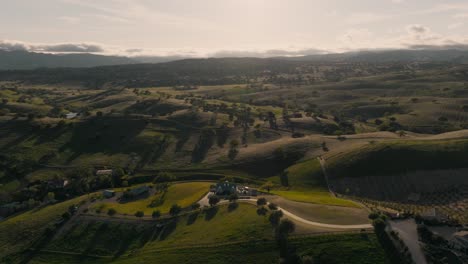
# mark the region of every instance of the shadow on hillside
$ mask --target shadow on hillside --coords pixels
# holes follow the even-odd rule
[[[142,149],[147,149],[151,144],[142,140],[136,140],[137,136],[144,130],[147,124],[145,120],[139,119],[120,118],[114,117],[95,117],[95,118],[79,123],[75,124],[71,137],[68,143],[62,146],[61,151],[69,150],[75,154],[74,157],[88,153],[98,153],[111,154],[136,151],[141,152]]]
[[[205,221],[209,221],[215,217],[219,210],[219,208],[217,207],[212,207],[208,209],[207,209],[204,211],[205,215]]]
[[[239,207],[239,204],[236,202],[231,202],[230,204],[229,202],[228,208],[228,212],[231,212],[235,210]]]
[[[187,221],[187,225],[192,225],[197,220],[199,213],[200,212],[195,212],[191,214],[188,217]]]
[[[87,255],[89,255],[95,247],[101,235],[107,231],[108,227],[108,223],[102,223],[99,227],[94,234],[92,238],[88,244],[87,248],[83,251],[80,257],[80,259],[84,261]]]
[[[161,241],[166,239],[170,234],[174,232],[177,226],[177,223],[178,219],[173,219],[175,220],[172,220],[165,225],[161,232],[160,238],[159,240]]]

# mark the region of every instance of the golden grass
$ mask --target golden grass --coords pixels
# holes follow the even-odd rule
[[[210,182],[190,182],[186,183],[180,183],[171,185],[162,199],[162,204],[153,207],[151,206],[152,202],[160,199],[163,193],[157,193],[146,198],[130,202],[124,203],[106,202],[98,203],[92,207],[94,209],[107,210],[111,208],[115,209],[120,214],[134,214],[138,211],[143,211],[145,215],[151,215],[153,211],[158,210],[162,213],[168,213],[172,204],[177,204],[183,208],[187,207],[196,202],[206,194],[209,190]]]

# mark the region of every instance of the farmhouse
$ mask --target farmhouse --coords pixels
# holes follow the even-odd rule
[[[217,183],[215,189],[215,193],[218,195],[229,195],[237,192],[237,186],[235,183],[231,183],[227,181],[225,182]]]

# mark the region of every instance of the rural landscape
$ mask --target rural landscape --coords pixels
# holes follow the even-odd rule
[[[199,59],[148,65],[110,66],[99,68],[15,71],[1,72],[1,171],[2,214],[6,217],[0,224],[2,236],[2,261],[9,263],[120,262],[145,262],[156,254],[161,261],[192,263],[197,260],[217,263],[227,259],[246,262],[253,258],[273,262],[281,255],[324,263],[411,263],[411,251],[396,231],[376,231],[391,225],[390,219],[411,219],[432,224],[428,227],[447,226],[447,230],[458,230],[468,223],[468,198],[466,174],[468,167],[468,99],[463,96],[468,90],[468,66],[448,63],[343,63],[291,62],[285,59]],[[428,244],[427,247],[436,247],[447,258],[466,260],[466,252]],[[124,73],[138,69],[138,75],[149,75],[149,79],[128,80]],[[160,67],[169,68],[173,76],[146,74]],[[221,66],[235,65],[224,73],[210,74]],[[277,239],[287,247],[279,252]],[[158,80],[166,85],[157,86]]]
[[[396,48],[368,44],[344,49],[331,48],[340,39],[321,43],[330,49],[239,51],[219,50],[215,53],[182,52],[185,37],[195,44],[207,35],[207,40],[198,44],[209,50],[215,41],[234,41],[223,33],[202,35],[203,30],[216,31],[215,21],[242,9],[251,25],[264,24],[265,39],[251,37],[253,42],[267,41],[274,23],[263,13],[253,22],[250,11],[267,9],[292,21],[307,14],[289,8],[309,5],[299,1],[290,6],[253,2],[228,5],[223,1],[192,5],[177,3],[174,15],[161,12],[175,7],[163,1],[126,3],[122,1],[47,0],[42,7],[27,1],[5,4],[14,13],[23,10],[32,17],[36,10],[60,13],[59,20],[46,27],[28,20],[11,23],[30,30],[22,36],[36,37],[38,43],[0,40],[0,263],[40,264],[58,263],[191,263],[384,264],[468,264],[468,44],[447,40],[440,45],[430,42],[444,37],[419,24],[410,24],[405,30],[415,38],[402,40]],[[42,37],[70,36],[68,28],[76,28],[75,36],[101,36],[113,44],[111,36],[144,36],[149,40],[131,39],[132,43],[145,43],[162,49],[169,45],[175,49],[165,55],[145,54],[143,48],[109,52],[98,44],[45,43]],[[407,14],[401,11],[385,16],[358,14],[359,23],[384,23],[408,16],[426,16],[468,9],[463,3],[453,3]],[[410,1],[389,1],[392,10],[412,8]],[[209,25],[184,13],[192,11],[211,21]],[[15,36],[9,28],[0,25],[0,36]],[[156,41],[141,31],[142,27],[159,36]],[[153,15],[157,18],[145,20],[145,26],[137,24],[142,17]],[[351,8],[370,8],[373,4],[362,2]],[[249,31],[248,26],[236,20],[236,28]],[[325,40],[328,24],[317,30]],[[92,19],[99,21],[91,31],[86,26]],[[206,8],[219,8],[220,12],[203,13]],[[449,17],[460,20],[468,17],[456,13]],[[10,16],[0,9],[0,22]],[[451,25],[453,33],[464,25]],[[224,30],[236,32],[226,24]],[[312,32],[295,32],[302,36]]]

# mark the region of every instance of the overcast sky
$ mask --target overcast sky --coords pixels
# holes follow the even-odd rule
[[[107,54],[144,55],[221,56],[251,55],[255,56],[312,54],[319,52],[336,52],[361,49],[404,48],[414,48],[438,46],[454,46],[462,48],[468,43],[468,0],[39,0],[0,0],[0,49],[22,49],[45,52],[90,52]]]

